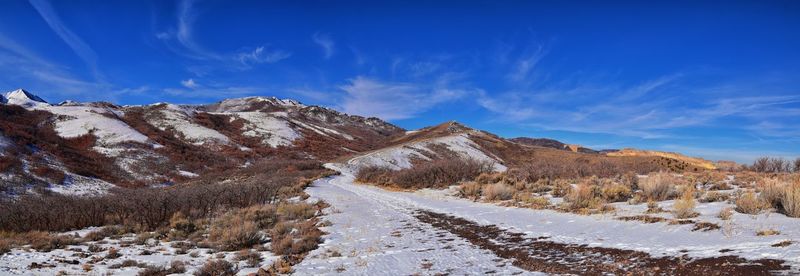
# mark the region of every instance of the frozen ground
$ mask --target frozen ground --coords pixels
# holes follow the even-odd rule
[[[126,261],[134,261],[141,266],[169,267],[173,261],[182,261],[186,268],[185,275],[191,275],[209,259],[224,259],[236,265],[241,269],[237,275],[247,275],[258,271],[258,267],[248,267],[245,261],[236,261],[236,252],[215,252],[211,249],[205,248],[192,248],[185,250],[179,250],[174,242],[166,242],[149,239],[143,244],[135,243],[136,235],[128,234],[119,239],[106,238],[100,241],[92,242],[82,245],[75,245],[62,249],[58,249],[47,252],[38,252],[27,248],[13,249],[8,253],[0,256],[0,275],[56,275],[60,273],[64,275],[136,275],[143,269],[136,266],[118,267]],[[266,251],[262,251],[262,267],[268,267],[277,257]],[[67,233],[84,236],[90,232],[100,228],[91,228]],[[121,256],[114,258],[107,258],[110,248],[116,248]],[[90,245],[97,246],[101,251],[91,252]]]
[[[521,273],[519,269],[490,251],[480,249],[468,240],[433,227],[415,218],[420,209],[464,219],[482,225],[492,225],[510,233],[519,233],[528,238],[547,237],[547,241],[566,244],[629,250],[646,253],[655,258],[665,257],[708,258],[733,255],[752,260],[767,258],[783,260],[797,272],[800,262],[800,221],[777,214],[755,216],[736,214],[726,223],[715,217],[725,203],[700,204],[697,209],[702,215],[694,220],[718,223],[723,229],[707,231],[693,231],[693,225],[671,225],[667,223],[644,223],[640,221],[620,221],[618,216],[639,215],[647,208],[644,204],[637,205],[617,204],[619,215],[609,214],[585,216],[546,210],[536,210],[473,202],[447,195],[447,191],[422,190],[414,193],[390,191],[370,186],[353,184],[353,176],[339,166],[333,166],[344,173],[340,176],[319,180],[306,191],[313,196],[326,200],[333,206],[326,218],[334,224],[325,230],[329,233],[324,244],[295,268],[299,274],[333,274],[342,269],[349,274],[369,275],[378,273],[391,274],[482,274],[493,271],[500,274]],[[780,230],[780,235],[757,236],[756,232],[764,229]],[[772,246],[787,239],[794,242],[787,246]],[[663,202],[661,207],[669,209],[672,202]],[[331,252],[338,252],[341,256],[331,258]],[[668,212],[659,215],[672,218]]]

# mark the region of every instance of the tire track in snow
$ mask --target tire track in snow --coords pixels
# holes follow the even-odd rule
[[[534,274],[513,266],[510,260],[499,258],[491,251],[479,248],[463,238],[420,221],[414,215],[419,206],[410,201],[394,197],[353,184],[351,176],[343,175],[319,180],[306,190],[312,197],[326,200],[332,207],[328,209],[324,219],[331,220],[332,226],[322,229],[328,233],[324,237],[325,241],[302,262],[294,267],[297,275],[331,275],[341,273],[347,275],[433,275],[496,274],[505,275]]]

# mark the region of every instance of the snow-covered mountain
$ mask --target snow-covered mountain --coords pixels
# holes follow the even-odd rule
[[[4,94],[3,97],[0,97],[0,102],[7,104],[12,104],[27,107],[46,105],[50,105],[46,101],[39,97],[23,89],[16,89],[18,90],[11,91]]]
[[[251,97],[225,100],[208,105],[181,105],[168,103],[134,106],[121,106],[106,102],[80,103],[69,101],[53,106],[32,93],[20,89],[4,94],[5,102],[0,107],[0,193],[15,193],[39,187],[64,193],[91,194],[115,186],[141,186],[180,182],[197,176],[245,166],[259,159],[281,157],[306,158],[326,161],[347,159],[352,170],[367,166],[381,166],[397,169],[409,168],[417,163],[446,158],[469,158],[494,162],[496,170],[525,166],[534,162],[562,162],[566,160],[582,164],[633,166],[679,170],[696,169],[694,165],[678,160],[668,161],[669,156],[611,156],[595,152],[584,152],[541,146],[516,139],[508,140],[487,132],[473,129],[456,122],[450,122],[409,132],[379,119],[348,115],[329,108],[305,105],[294,100],[271,97]]]
[[[183,180],[196,175],[247,165],[257,159],[284,156],[328,160],[349,154],[377,149],[395,137],[404,133],[403,129],[378,119],[347,115],[328,108],[305,105],[293,100],[270,97],[252,97],[226,100],[209,105],[180,105],[165,103],[137,106],[120,106],[106,102],[80,103],[69,101],[56,105],[49,104],[41,98],[27,91],[20,89],[4,94],[0,112],[0,179],[3,183],[0,192],[15,192],[22,187],[46,187],[63,192],[88,193],[83,189],[87,182],[102,183],[105,188],[115,185],[136,186],[169,183]]]

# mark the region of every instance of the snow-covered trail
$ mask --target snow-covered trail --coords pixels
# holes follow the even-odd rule
[[[528,238],[547,237],[547,241],[567,245],[585,245],[593,247],[627,250],[646,253],[653,258],[685,256],[693,258],[716,258],[722,255],[734,255],[753,260],[768,258],[784,260],[796,270],[800,261],[800,246],[775,247],[771,245],[788,238],[794,240],[796,230],[784,229],[786,236],[758,237],[748,232],[729,237],[721,231],[692,231],[692,225],[645,224],[637,221],[627,222],[619,221],[608,215],[583,216],[546,210],[535,210],[478,203],[445,195],[442,191],[421,190],[413,193],[390,191],[367,185],[353,184],[353,175],[340,166],[330,166],[340,171],[342,175],[319,180],[306,190],[313,197],[323,199],[330,203],[334,211],[324,217],[334,224],[324,229],[331,234],[325,236],[325,243],[294,268],[300,275],[337,273],[352,274],[408,275],[416,273],[431,275],[444,272],[454,275],[494,272],[500,274],[530,273],[512,265],[513,258],[498,258],[495,252],[481,249],[473,241],[457,236],[452,229],[444,229],[418,220],[421,210],[462,218],[480,225],[497,227],[512,234],[522,234]],[[751,223],[752,218],[735,216],[733,220],[741,224]],[[331,251],[337,251],[342,257],[331,257]]]
[[[511,265],[510,261],[499,258],[490,251],[481,249],[465,240],[446,231],[438,230],[427,224],[421,222],[413,216],[418,206],[412,203],[368,187],[352,184],[352,175],[342,175],[319,180],[306,190],[314,198],[323,199],[332,205],[324,218],[332,222],[333,226],[323,229],[330,234],[325,236],[325,242],[294,268],[297,275],[319,275],[334,274],[357,275],[444,275],[478,275],[494,273],[498,275],[524,275],[533,274]]]

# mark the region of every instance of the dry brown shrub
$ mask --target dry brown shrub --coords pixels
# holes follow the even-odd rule
[[[675,184],[679,182],[678,178],[670,173],[664,172],[650,173],[647,178],[640,182],[639,185],[644,195],[648,198],[653,200],[660,201],[668,199],[673,192]]]
[[[586,183],[581,183],[573,188],[565,198],[565,202],[569,203],[570,210],[576,210],[589,208],[593,209],[601,207],[605,202],[603,201],[601,193],[602,193],[601,189],[597,186]]]
[[[459,189],[458,190],[461,197],[472,199],[478,199],[481,195],[481,184],[477,182],[473,182],[471,181],[469,182],[463,182],[463,183],[459,185]]]
[[[758,230],[756,233],[757,236],[764,236],[779,235],[780,233],[779,231],[772,229],[761,229],[763,230]]]
[[[366,167],[360,168],[356,174],[356,181],[363,183],[371,183],[381,185],[387,185],[391,183],[391,178],[394,171],[389,168],[380,166],[368,166]]]
[[[474,181],[480,184],[494,184],[502,181],[506,178],[504,173],[494,172],[484,172],[477,176]]]
[[[258,267],[263,259],[261,255],[257,252],[256,252],[249,250],[244,249],[237,252],[236,256],[236,260],[239,261],[245,261],[249,267]]]
[[[722,220],[729,220],[733,215],[733,209],[729,207],[724,207],[726,208],[721,209],[718,215],[716,216]]]
[[[225,214],[215,220],[209,232],[209,239],[216,244],[218,249],[225,251],[231,251],[249,248],[262,242],[263,238],[256,223],[248,220],[240,216],[238,212],[231,211]]]
[[[532,183],[525,182],[525,190],[530,192],[537,193],[544,193],[553,190],[552,185],[551,187],[552,184],[549,178],[541,178]]]
[[[769,204],[756,196],[755,192],[748,191],[736,199],[735,203],[736,207],[735,210],[740,213],[756,215],[769,208]]]
[[[443,159],[416,165],[411,168],[402,170],[395,172],[392,178],[392,182],[402,188],[441,188],[456,184],[462,181],[468,181],[473,179],[483,173],[492,172],[494,165],[492,162],[483,161],[472,159],[463,159],[455,158],[453,159]]]
[[[627,200],[632,197],[632,192],[630,188],[626,185],[614,183],[610,183],[612,184],[607,184],[603,186],[602,191],[602,195],[606,202],[623,202]]]
[[[625,185],[629,187],[631,191],[639,189],[638,185],[639,181],[638,175],[634,172],[629,171],[620,176],[620,181]]]
[[[193,274],[196,276],[234,276],[239,270],[232,264],[225,260],[209,260],[200,268]]]
[[[790,185],[786,185],[783,194],[782,203],[783,211],[787,216],[796,218],[800,217],[800,181],[796,181]]]
[[[558,197],[563,197],[567,195],[572,189],[572,185],[568,180],[564,179],[558,179],[554,182],[554,186],[552,192],[551,192],[553,196]]]
[[[715,191],[710,191],[705,194],[701,200],[701,202],[707,203],[710,202],[720,202],[727,201],[730,197],[731,196],[727,193]]]
[[[514,194],[515,190],[514,188],[506,184],[500,183],[485,185],[482,189],[482,193],[483,197],[487,200],[507,200],[512,198]]]
[[[786,187],[788,184],[778,179],[774,178],[763,178],[757,182],[757,186],[759,190],[759,196],[763,201],[768,203],[768,204],[779,211],[782,207],[782,200],[783,200]]]
[[[514,194],[513,201],[520,203],[522,206],[534,209],[545,209],[551,206],[549,199],[539,196],[535,196],[529,192],[519,191]]]
[[[695,205],[694,193],[693,189],[686,189],[680,198],[675,201],[673,207],[673,213],[676,218],[680,219],[691,218],[700,215],[694,211]]]
[[[308,219],[314,216],[316,209],[310,204],[303,202],[297,203],[284,203],[279,205],[277,209],[277,213],[284,219],[288,220],[303,219]]]

